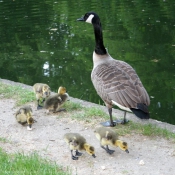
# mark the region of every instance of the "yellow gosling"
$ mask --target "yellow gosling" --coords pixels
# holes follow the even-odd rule
[[[42,107],[42,105],[46,98],[50,96],[51,92],[50,87],[46,84],[41,83],[37,83],[33,85],[33,90],[36,96],[37,102],[37,109],[41,109]]]
[[[63,104],[67,101],[69,97],[68,93],[66,93],[66,88],[61,86],[60,86],[58,90],[58,94],[54,95],[52,95],[47,98],[46,99],[44,103],[44,108],[48,110],[47,113],[52,110],[54,113],[62,111],[65,111],[65,109],[60,109]]]
[[[114,147],[118,147],[122,150],[128,153],[129,153],[128,148],[128,147],[127,143],[118,139],[118,136],[112,129],[104,127],[98,127],[100,128],[96,128],[94,132],[95,132],[96,137],[100,142],[101,147],[106,150],[106,151],[108,154],[112,154],[116,151],[112,150],[110,150],[108,146],[109,145]]]
[[[32,130],[32,125],[35,121],[36,122],[33,118],[32,114],[32,110],[30,106],[24,106],[22,107],[16,112],[15,117],[18,123],[23,124],[21,125],[25,125],[27,123],[28,125],[27,130]]]
[[[64,139],[67,144],[68,145],[71,152],[71,158],[74,160],[78,160],[78,157],[82,155],[82,153],[78,151],[80,150],[84,150],[85,151],[89,154],[95,158],[96,157],[95,154],[95,148],[87,143],[85,138],[79,134],[77,133],[67,133],[64,135]],[[75,155],[74,156],[73,151],[75,151]]]

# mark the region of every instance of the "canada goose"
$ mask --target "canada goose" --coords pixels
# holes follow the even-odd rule
[[[95,50],[93,53],[93,69],[91,73],[91,79],[94,86],[98,94],[102,99],[107,107],[110,117],[110,122],[103,123],[104,126],[115,126],[117,121],[113,121],[112,114],[112,105],[116,105],[120,108],[125,111],[123,123],[127,122],[125,118],[126,114],[126,111],[131,111],[138,117],[142,119],[149,119],[149,114],[148,107],[150,103],[150,99],[138,76],[135,71],[130,65],[125,62],[118,60],[113,59],[109,54],[105,48],[103,44],[103,40],[102,29],[100,19],[96,13],[92,12],[88,12],[82,17],[76,20],[86,22],[92,24],[94,29],[95,41]]]
[[[66,109],[60,109],[60,108],[67,99],[68,101],[69,96],[67,92],[66,94],[66,88],[61,86],[60,86],[58,90],[58,94],[54,95],[52,95],[47,98],[46,99],[44,103],[44,108],[47,109],[48,109],[48,113],[50,109],[51,111],[52,109],[55,114],[55,112],[59,112],[64,110]]]
[[[67,144],[69,147],[71,151],[71,155],[73,160],[78,160],[78,156],[80,156],[83,154],[77,150],[84,150],[89,154],[95,158],[96,157],[95,155],[95,151],[94,147],[90,145],[87,143],[85,138],[79,134],[77,133],[67,133],[64,135],[64,139]],[[73,155],[73,150],[75,150],[75,155]]]
[[[34,120],[32,114],[32,110],[30,106],[24,106],[22,107],[16,112],[15,117],[18,123],[19,123],[23,125],[27,123],[28,123],[28,127],[27,128],[28,130],[32,130],[32,125],[35,121],[36,123],[36,120]]]
[[[49,97],[51,93],[50,87],[46,84],[41,83],[37,83],[33,85],[33,89],[36,96],[37,102],[37,109],[43,108],[42,107],[42,105],[45,100],[45,98]]]
[[[118,146],[120,149],[128,153],[129,153],[127,143],[122,141],[118,139],[118,136],[112,129],[104,127],[98,127],[100,128],[96,128],[94,132],[95,132],[96,137],[100,142],[101,147],[106,150],[106,151],[108,154],[112,154],[114,151],[115,150],[110,150],[108,146],[109,145],[116,147]],[[105,146],[107,147],[104,147]]]

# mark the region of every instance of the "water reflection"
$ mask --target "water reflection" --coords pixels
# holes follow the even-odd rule
[[[173,0],[165,1],[146,1],[144,2],[135,0],[131,1],[123,0],[100,1],[94,0],[77,2],[73,1],[62,1],[64,0],[54,1],[48,0],[43,2],[29,1],[0,1],[0,36],[1,40],[0,55],[1,60],[0,63],[0,77],[19,82],[31,85],[37,82],[48,83],[53,91],[57,91],[58,86],[62,85],[66,86],[71,96],[98,103],[102,103],[95,91],[90,79],[90,75],[92,67],[92,52],[94,48],[94,39],[93,30],[91,25],[76,22],[76,19],[88,11],[96,11],[101,18],[104,35],[104,42],[110,53],[114,58],[126,61],[136,70],[151,98],[151,104],[150,109],[152,118],[175,124],[175,116],[174,112],[175,102],[175,53],[175,39],[174,35],[175,23],[175,3]]]

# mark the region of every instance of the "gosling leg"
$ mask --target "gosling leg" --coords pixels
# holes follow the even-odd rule
[[[105,149],[107,153],[111,155],[112,154],[116,151],[112,150],[110,150],[107,144],[106,149],[104,146],[100,146],[104,149]]]
[[[81,156],[82,154],[80,151],[79,153],[77,149],[76,151],[75,154],[76,152],[75,156]]]
[[[39,98],[37,101],[38,105],[37,103],[37,110],[44,108],[40,105],[39,104]]]
[[[78,160],[78,157],[74,156],[73,154],[73,150],[71,150],[72,160]]]

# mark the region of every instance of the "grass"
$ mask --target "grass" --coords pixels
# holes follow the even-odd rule
[[[76,103],[71,101],[67,101],[63,106],[67,111],[67,115],[69,113],[72,119],[81,120],[85,121],[90,123],[91,122],[97,119],[103,119],[108,120],[109,118],[108,114],[107,114],[101,109],[97,107],[83,107],[80,103]],[[171,139],[175,140],[175,133],[173,133],[165,129],[160,128],[155,125],[151,124],[144,124],[135,123],[130,121],[128,124],[124,125],[117,125],[116,129],[119,134],[121,135],[125,135],[133,132],[138,134],[142,134],[148,136],[158,136],[163,137],[168,139],[173,138]],[[30,102],[34,101],[35,99],[34,93],[19,86],[13,86],[0,83],[0,90],[1,98],[12,98],[16,100],[17,100],[17,105],[21,105]]]
[[[125,125],[117,125],[116,130],[119,134],[120,135],[124,135],[132,133],[140,134],[151,137],[156,137],[154,136],[162,137],[168,139],[173,139],[175,142],[175,133],[173,133],[167,130],[168,129],[163,129],[156,126],[157,125],[149,124],[145,124],[135,123],[131,121]]]
[[[125,135],[133,133],[137,134],[141,134],[147,136],[153,137],[157,136],[162,137],[168,139],[173,139],[175,142],[175,133],[173,133],[165,129],[160,128],[153,124],[145,124],[135,123],[131,121],[130,122],[124,125],[118,124],[115,129],[119,135]],[[90,107],[92,108],[82,107],[80,104],[72,102],[67,102],[69,103],[64,103],[67,105],[65,107],[67,111],[72,112],[71,118],[74,119],[82,121],[89,122],[93,121],[98,118],[109,120],[109,115],[107,114],[101,109],[97,107]],[[74,112],[72,111],[77,110],[77,112]]]
[[[66,175],[70,174],[70,173],[63,171],[62,167],[61,166],[57,166],[56,163],[51,163],[51,162],[41,158],[35,153],[28,156],[26,156],[23,154],[22,153],[10,154],[5,153],[1,148],[0,150],[0,174],[3,175],[26,175],[40,175],[38,174],[45,175]]]
[[[0,92],[1,96],[0,98],[12,98],[16,100],[16,105],[19,106],[28,102],[31,102],[35,100],[35,98],[34,93],[21,87],[22,86],[13,86],[1,83],[0,84]]]
[[[5,143],[11,142],[8,140],[8,139],[0,137],[0,142]]]
[[[71,117],[74,119],[81,120],[85,120],[87,122],[92,122],[90,121],[98,118],[102,118],[107,119],[108,117],[108,115],[103,111],[99,108],[98,107],[94,107],[88,108],[84,107],[80,112],[74,113]]]
[[[80,103],[75,103],[70,101],[66,101],[68,102],[64,103],[62,107],[66,109],[67,112],[71,112],[77,110],[82,110],[83,109],[83,105],[82,107]]]

